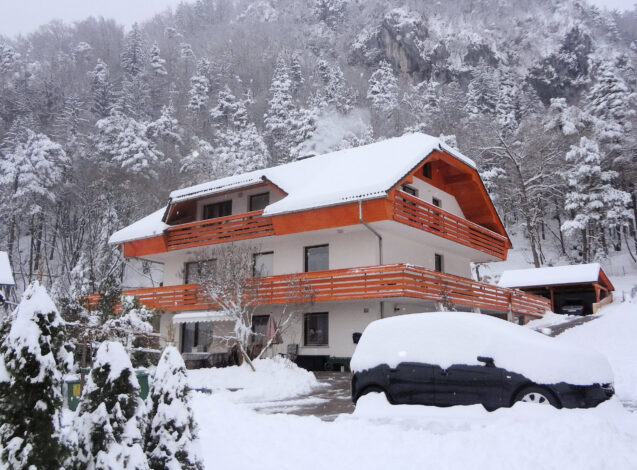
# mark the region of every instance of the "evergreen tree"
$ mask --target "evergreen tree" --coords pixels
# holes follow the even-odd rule
[[[147,60],[145,43],[142,32],[138,24],[134,23],[130,31],[126,36],[123,50],[121,54],[121,65],[123,70],[128,76],[133,77],[142,74],[145,69]]]
[[[91,111],[99,118],[103,118],[108,116],[114,104],[114,94],[112,90],[108,65],[99,58],[95,67],[88,75],[91,83],[91,94],[92,98]]]
[[[17,308],[1,327],[3,336],[0,347],[0,461],[13,470],[50,469],[62,469],[69,455],[69,450],[61,430],[61,412],[63,399],[61,391],[63,376],[70,369],[72,356],[65,342],[64,324],[54,304],[43,287],[34,281],[25,291]]]
[[[185,365],[179,351],[173,346],[168,346],[164,351],[158,364],[150,386],[149,396],[147,400],[148,413],[145,443],[145,449],[151,470],[178,469],[201,470],[203,467],[197,454],[197,448],[195,443],[197,438],[197,429],[194,420],[189,398]]]
[[[97,150],[108,157],[108,162],[111,166],[148,179],[157,178],[157,165],[163,161],[163,155],[157,149],[155,145],[147,136],[148,126],[118,112],[114,112],[108,117],[97,122],[96,126],[99,131]]]
[[[96,353],[92,369],[82,394],[77,419],[77,427],[79,436],[78,451],[76,463],[77,468],[108,470],[120,469],[127,470],[145,470],[149,468],[142,446],[141,427],[145,410],[144,402],[139,398],[139,384],[128,356],[123,346],[117,342],[103,342]]]
[[[158,43],[154,42],[151,48],[149,61],[151,70],[154,75],[162,76],[167,74],[165,67],[166,60],[161,57],[160,53],[160,49]]]
[[[570,165],[564,175],[569,191],[566,196],[564,209],[572,216],[564,222],[561,228],[568,235],[579,237],[581,241],[581,254],[583,262],[588,262],[606,255],[607,249],[604,238],[606,229],[624,228],[633,217],[629,208],[631,199],[629,194],[614,187],[611,182],[618,176],[616,172],[602,169],[601,164],[602,159],[597,143],[583,136],[577,146],[572,146],[570,151],[566,155],[566,160]]]
[[[387,61],[382,61],[375,72],[371,76],[368,82],[367,99],[370,101],[373,113],[373,123],[377,135],[394,135],[398,130],[398,124],[399,90],[398,83],[391,66]]]
[[[210,82],[209,78],[210,70],[210,62],[206,59],[202,59],[197,62],[196,74],[192,76],[190,81],[191,85],[189,92],[189,96],[188,109],[196,113],[200,113],[207,107],[209,98],[210,88]]]
[[[289,67],[283,54],[280,54],[277,61],[270,86],[270,97],[264,121],[266,133],[266,140],[274,163],[284,163],[291,159],[290,151],[296,143],[294,132],[298,112],[292,94],[293,87]]]

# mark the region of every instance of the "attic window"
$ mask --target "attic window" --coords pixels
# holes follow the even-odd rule
[[[423,176],[427,178],[432,179],[432,169],[431,162],[427,163],[426,162],[423,166]]]

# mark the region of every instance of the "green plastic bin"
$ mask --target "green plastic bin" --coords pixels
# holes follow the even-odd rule
[[[148,371],[141,369],[135,371],[140,387],[139,397],[145,400],[149,393],[149,386]]]
[[[81,393],[81,383],[80,378],[75,379],[66,379],[64,382],[66,404],[71,411],[76,411],[79,404]],[[148,370],[140,369],[135,371],[136,376],[140,386],[139,397],[144,400],[148,397],[149,391],[149,383]],[[90,371],[86,372],[85,380],[86,380]]]
[[[79,404],[81,392],[81,383],[79,378],[77,379],[73,379],[65,380],[66,394],[66,404],[70,410],[75,411]]]

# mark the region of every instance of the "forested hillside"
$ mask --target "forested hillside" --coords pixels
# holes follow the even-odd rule
[[[40,275],[60,298],[108,289],[121,283],[123,260],[119,252],[106,244],[110,233],[164,205],[170,189],[414,131],[440,136],[476,160],[508,230],[523,233],[538,266],[546,262],[544,254],[549,246],[574,262],[603,259],[616,249],[635,257],[636,160],[637,12],[609,13],[575,0],[460,0],[452,2],[413,0],[197,0],[126,30],[111,20],[91,18],[73,25],[53,22],[26,37],[0,39],[0,250],[9,250],[20,286]]]

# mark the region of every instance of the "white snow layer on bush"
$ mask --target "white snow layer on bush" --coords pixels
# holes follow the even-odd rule
[[[55,317],[51,323],[53,327],[60,326],[62,320],[55,305],[44,287],[37,282],[33,282],[24,292],[20,302],[12,314],[11,326],[6,339],[7,343],[16,351],[20,351],[24,348],[35,357],[38,363],[43,364],[38,375],[29,379],[33,383],[38,383],[42,381],[46,370],[51,370],[55,374],[61,375],[58,369],[57,363],[52,351],[42,354],[39,341],[40,335],[40,329],[37,323],[37,315],[41,313],[46,314],[55,311]],[[0,369],[0,381],[6,372],[6,364],[1,364]],[[3,374],[2,369],[5,369]]]
[[[131,361],[123,345],[116,341],[106,341],[101,344],[95,356],[93,368],[97,368],[101,367],[105,364],[109,364],[110,368],[108,381],[115,381],[121,374],[124,369],[132,369]],[[133,388],[139,389],[139,384],[136,376],[133,372],[130,376],[130,382]],[[95,384],[93,383],[91,374],[88,375],[87,390],[93,390]]]
[[[597,352],[575,346],[514,324],[486,315],[466,313],[437,312],[397,316],[375,321],[367,326],[351,360],[351,370],[358,371],[384,364],[394,367],[403,362],[420,362],[439,365],[444,369],[454,364],[483,365],[477,360],[478,356],[493,357],[496,366],[522,374],[534,382],[548,384],[563,382],[579,385],[612,382],[613,374],[607,360]]]
[[[313,373],[300,368],[287,359],[277,357],[270,359],[260,359],[253,361],[256,370],[254,373],[246,363],[241,366],[192,370],[188,370],[188,384],[193,389],[211,389],[217,391],[232,389],[237,391],[230,393],[230,399],[234,401],[247,402],[273,400],[280,400],[309,393],[319,385]]]

